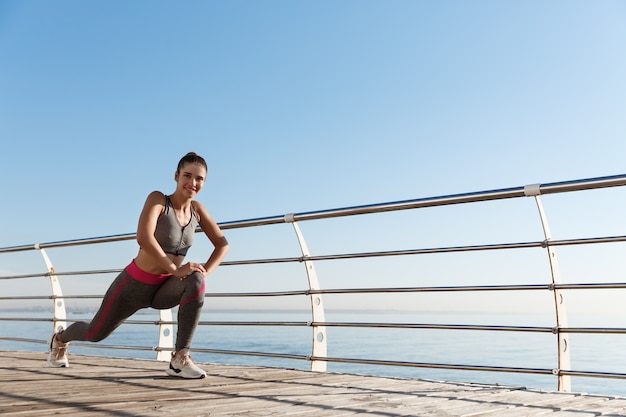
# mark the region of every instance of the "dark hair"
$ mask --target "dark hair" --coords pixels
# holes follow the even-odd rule
[[[178,164],[177,168],[177,172],[180,172],[184,165],[188,163],[193,163],[198,164],[202,166],[208,171],[207,165],[205,161],[202,157],[198,155],[194,152],[190,152],[181,158]]]

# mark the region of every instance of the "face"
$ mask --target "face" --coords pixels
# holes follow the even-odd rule
[[[206,170],[202,165],[194,163],[186,163],[180,171],[175,173],[175,180],[177,183],[177,191],[182,192],[187,198],[192,198],[199,193],[203,186],[206,178]]]

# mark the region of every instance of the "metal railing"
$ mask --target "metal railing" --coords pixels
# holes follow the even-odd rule
[[[310,328],[312,332],[310,355],[238,350],[210,349],[195,349],[200,352],[227,355],[262,356],[309,361],[313,371],[326,371],[328,363],[364,364],[421,368],[554,375],[558,381],[558,391],[571,391],[571,377],[585,377],[626,379],[625,373],[572,370],[570,364],[569,334],[626,334],[626,328],[568,327],[564,291],[577,290],[611,290],[626,289],[626,282],[594,283],[563,283],[555,251],[556,247],[626,242],[626,236],[611,236],[558,240],[552,238],[541,199],[542,195],[564,193],[626,185],[626,175],[613,176],[442,196],[266,217],[220,223],[222,230],[249,229],[278,224],[291,224],[299,246],[300,256],[286,257],[230,260],[222,263],[221,268],[232,268],[270,264],[296,263],[304,266],[308,283],[306,289],[285,291],[206,293],[207,298],[230,298],[307,297],[310,307],[310,321],[201,321],[199,326],[298,326]],[[469,245],[316,255],[311,254],[299,224],[327,219],[384,213],[518,198],[531,198],[535,200],[543,233],[542,239],[528,242]],[[332,357],[327,354],[329,328],[389,328],[409,330],[421,329],[459,331],[542,333],[556,335],[557,364],[551,368],[469,365],[339,357]],[[538,284],[466,285],[358,288],[321,288],[315,268],[316,264],[329,261],[383,258],[520,249],[538,249],[547,251],[550,281]],[[333,295],[377,294],[387,296],[392,294],[513,292],[551,292],[555,322],[553,326],[517,326],[417,323],[346,322],[327,321],[325,317],[324,297]],[[18,252],[39,251],[47,267],[47,272],[31,272],[27,274],[0,276],[0,280],[16,280],[45,276],[49,278],[52,294],[44,296],[22,296],[0,295],[0,302],[15,301],[51,300],[53,304],[53,315],[50,319],[0,317],[0,321],[51,321],[54,329],[67,327],[66,300],[98,298],[102,295],[64,295],[60,277],[69,276],[119,273],[119,269],[60,272],[55,270],[46,250],[54,248],[69,250],[82,245],[96,245],[135,239],[135,233],[0,248],[0,254],[7,255]],[[159,341],[156,347],[96,345],[100,347],[156,351],[157,360],[169,360],[168,354],[173,348],[174,321],[171,310],[162,310],[158,321],[128,320],[132,324],[155,325],[159,327]],[[16,335],[0,339],[33,343],[46,343],[42,340],[21,338]]]

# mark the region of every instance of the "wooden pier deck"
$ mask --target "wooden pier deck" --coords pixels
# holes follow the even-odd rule
[[[0,415],[8,417],[25,416],[112,416],[127,417],[168,415],[173,416],[347,416],[358,415],[384,417],[409,416],[570,416],[574,417],[597,416],[626,416],[626,398],[592,395],[536,391],[523,388],[340,374],[258,367],[207,364],[208,377],[201,380],[185,380],[166,376],[164,362],[72,355],[70,368],[61,369],[47,368],[44,353],[0,351]]]

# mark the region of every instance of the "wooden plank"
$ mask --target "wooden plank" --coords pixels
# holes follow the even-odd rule
[[[68,415],[80,417],[107,416],[133,417],[167,415],[254,416],[351,416],[358,414],[393,416],[417,415],[422,416],[492,417],[505,415],[509,417],[553,415],[582,417],[594,415],[613,416],[626,416],[626,398],[535,391],[517,387],[393,378],[232,365],[202,364],[209,374],[203,380],[187,380],[165,376],[166,362],[86,356],[72,356],[70,369],[47,368],[44,353],[0,351],[0,414],[9,417],[33,416],[38,417]]]

